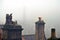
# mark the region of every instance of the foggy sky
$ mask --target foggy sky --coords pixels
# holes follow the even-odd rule
[[[51,28],[55,28],[56,29],[56,33],[57,37],[60,37],[60,30],[59,32],[60,28],[60,0],[0,0],[0,24],[4,24],[5,22],[5,17],[7,13],[9,13],[7,14],[13,13],[13,20],[16,21],[17,20],[19,25],[22,25],[23,29],[24,27],[23,35],[26,34],[24,35],[31,34],[35,34],[35,22],[38,21],[38,17],[42,17],[42,20],[44,20],[46,24],[45,25],[45,31],[46,37],[50,37],[50,32],[51,34],[50,30],[51,32]]]

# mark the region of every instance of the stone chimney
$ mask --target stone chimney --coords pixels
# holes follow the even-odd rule
[[[35,40],[46,40],[44,30],[45,25],[44,27],[45,23],[42,19],[41,21],[41,17],[37,18],[40,19],[36,22],[35,23],[36,27],[35,28]]]

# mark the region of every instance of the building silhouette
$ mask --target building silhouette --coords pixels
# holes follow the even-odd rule
[[[22,26],[17,24],[17,20],[16,22],[12,21],[12,14],[8,15],[10,14],[6,14],[6,23],[5,24],[0,26],[0,28],[2,31],[2,40],[22,40],[22,30],[23,30]]]
[[[23,40],[21,39],[26,40],[60,40],[60,38],[57,38],[56,35],[55,28],[52,28],[51,31],[51,37],[47,39],[46,39],[44,31],[45,23],[43,20],[42,21],[40,16],[39,19],[36,23],[35,21],[35,34],[27,35],[22,35],[22,30],[23,30],[22,26],[17,24],[17,21],[12,21],[12,14],[8,15],[10,14],[6,14],[6,21],[4,25],[0,25],[0,40]]]

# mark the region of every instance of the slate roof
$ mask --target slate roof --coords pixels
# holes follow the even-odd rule
[[[31,35],[25,35],[21,36],[24,37],[24,40],[35,40],[35,35],[33,34]]]
[[[0,25],[0,28],[3,28],[4,25]]]

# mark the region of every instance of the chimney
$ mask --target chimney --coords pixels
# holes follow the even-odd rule
[[[35,23],[35,40],[46,40],[45,33],[44,34],[44,29],[45,25],[44,27],[45,23],[42,19],[41,21],[41,17],[37,18],[40,19],[36,22]]]
[[[51,31],[51,37],[47,39],[50,40],[58,40],[56,37],[56,35],[55,28],[52,28]]]
[[[52,38],[56,38],[56,35],[55,28],[52,28],[51,31],[51,36]]]

